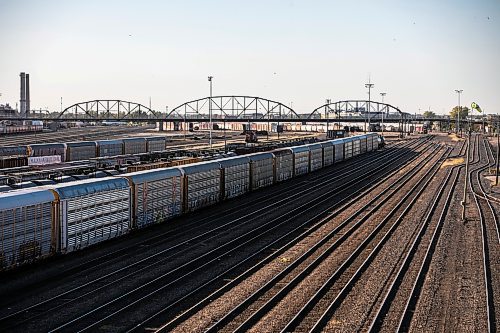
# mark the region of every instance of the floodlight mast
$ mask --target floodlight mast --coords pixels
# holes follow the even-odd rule
[[[208,80],[210,85],[210,89],[209,108],[209,141],[210,149],[212,149],[212,130],[213,126],[212,121],[212,106],[211,108],[212,102],[212,82],[213,76],[208,76]]]
[[[370,130],[370,126],[371,120],[370,121],[371,97],[371,90],[374,86],[374,85],[369,79],[369,83],[367,83],[366,82],[365,87],[368,88],[368,93],[369,97],[368,102],[368,115],[367,113],[368,121],[368,131]],[[366,120],[365,122],[365,133],[366,131]]]
[[[461,109],[460,96],[463,91],[462,89],[458,89],[454,91],[458,94],[458,110],[457,114],[456,131],[456,132],[458,136],[460,125],[460,117]]]

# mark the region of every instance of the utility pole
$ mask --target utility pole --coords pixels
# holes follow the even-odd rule
[[[471,136],[471,120],[473,112],[473,108],[471,108],[471,117],[469,117],[468,131],[467,140],[467,147],[465,171],[465,181],[463,197],[462,204],[462,220],[465,221],[465,218],[467,199],[468,175],[469,165],[470,146]]]
[[[368,88],[368,93],[369,97],[368,104],[368,115],[367,113],[368,121],[368,132],[370,129],[370,112],[371,106],[370,108],[371,100],[371,88],[375,87],[373,83],[371,83],[371,79],[369,77],[369,83],[367,83],[366,82],[365,87]],[[366,124],[365,126],[365,134],[366,132]]]
[[[383,109],[382,114],[381,129],[383,135],[384,129],[384,112],[385,112]],[[387,93],[385,92],[381,92],[380,94],[382,98],[382,103],[384,103],[384,98]]]
[[[499,172],[499,161],[500,143],[500,120],[498,112],[497,115],[497,146],[496,165],[496,178],[495,185],[498,186]]]
[[[482,117],[482,128],[483,134],[486,134],[485,127],[485,118],[486,116],[485,111],[483,108]]]
[[[381,92],[380,94],[382,97],[382,103],[384,103],[384,96],[387,94],[385,92]]]
[[[458,137],[460,126],[460,117],[461,109],[460,96],[463,91],[462,89],[458,89],[460,90],[455,90],[455,91],[458,95],[458,107],[456,127],[456,133]]]
[[[328,105],[332,102],[331,101],[330,99],[326,99],[325,112],[326,128],[326,132],[328,137],[328,124],[329,126],[328,122],[328,118],[329,114],[328,109],[330,106]]]
[[[211,108],[212,100],[212,82],[213,76],[208,76],[208,80],[210,85],[210,89],[209,108],[209,141],[210,149],[212,149],[212,130],[213,126],[212,121],[212,106]]]

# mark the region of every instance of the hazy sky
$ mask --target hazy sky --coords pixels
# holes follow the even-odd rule
[[[462,105],[477,101],[486,112],[500,112],[500,0],[454,1],[429,0],[419,1],[268,1],[254,0],[238,1],[150,0],[132,1],[80,0],[46,0],[42,1],[0,0],[0,104],[19,102],[19,72],[30,73],[32,108],[60,109],[60,97],[64,106],[92,99],[123,99],[148,105],[150,96],[153,108],[159,110],[170,109],[187,101],[208,96],[209,90],[208,75],[214,75],[213,95],[247,95],[263,97],[285,103],[301,113],[309,112],[329,98],[333,101],[349,99],[367,99],[367,90],[363,87],[370,75],[375,87],[372,91],[372,99],[380,100],[379,92],[387,92],[385,101],[411,113],[430,109],[439,113],[447,113],[457,102],[456,89],[463,89]]]

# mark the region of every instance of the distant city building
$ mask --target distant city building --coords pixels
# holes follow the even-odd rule
[[[8,103],[4,105],[2,104],[0,104],[0,115],[4,116],[9,115],[15,115],[16,111],[17,110],[13,109]]]

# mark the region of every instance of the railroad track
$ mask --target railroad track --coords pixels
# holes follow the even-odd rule
[[[445,159],[439,158],[429,163],[427,171],[418,177],[418,181],[405,191],[405,195],[394,204],[389,212],[381,211],[380,216],[381,220],[376,220],[375,226],[368,235],[361,238],[361,242],[352,252],[346,260],[342,262],[320,287],[313,296],[285,326],[281,331],[305,330],[318,331],[322,329],[330,330],[339,328],[350,330],[362,330],[370,315],[370,310],[375,307],[381,294],[385,290],[387,283],[393,279],[393,275],[405,252],[397,253],[401,248],[406,252],[409,245],[401,246],[401,242],[409,238],[411,240],[414,236],[413,228],[406,232],[406,238],[404,238],[404,223],[408,224],[409,216],[416,203],[427,190],[430,183],[439,171],[439,166]],[[350,323],[341,323],[342,319],[352,310]],[[441,154],[442,158],[451,152],[447,149]],[[389,251],[392,257],[383,254]],[[385,267],[382,270],[373,267]],[[412,236],[407,237],[410,231]]]
[[[182,219],[182,225],[175,227],[164,232],[157,233],[150,237],[143,239],[136,243],[134,242],[127,247],[119,246],[119,250],[114,250],[104,254],[70,267],[66,267],[58,272],[57,275],[51,275],[45,280],[40,281],[40,284],[46,284],[53,280],[57,280],[66,276],[78,273],[84,274],[91,270],[109,265],[116,261],[120,261],[126,258],[132,253],[136,253],[143,247],[154,247],[164,242],[167,237],[175,237],[179,240],[188,235],[188,242],[193,241],[192,236],[194,231],[199,230],[199,234],[203,234],[205,231],[214,231],[214,220],[227,219],[237,219],[240,215],[241,207],[237,206],[230,208],[225,208],[222,213],[217,209],[202,218],[192,219],[186,221]],[[302,182],[302,178],[298,178],[299,182],[295,181],[291,182],[284,182],[279,186],[269,188],[259,196],[253,199],[249,199],[246,197],[233,199],[233,201],[242,201],[248,209],[247,210],[254,213],[261,213],[265,210],[265,206],[273,202],[276,206],[282,203],[284,200],[276,202],[276,198],[285,198],[293,194],[300,195],[307,192],[312,184],[330,180],[334,177],[340,179],[345,176],[346,170],[351,168],[355,164],[363,164],[370,161],[375,162],[386,157],[380,156],[374,158],[371,156],[363,156],[357,159],[353,159],[343,162],[341,165],[343,169],[339,170],[335,169],[323,169],[313,175],[308,176],[308,182]],[[22,286],[22,289],[33,289],[39,286],[36,284],[27,284]],[[394,146],[395,149],[404,148],[408,145],[404,143]],[[17,295],[5,293],[4,300]],[[221,229],[228,226],[224,224],[217,229]],[[43,265],[47,263],[43,261],[38,265]]]
[[[211,302],[215,297],[219,296],[245,279],[261,267],[270,261],[274,260],[285,251],[296,243],[298,239],[296,239],[291,242],[274,253],[263,261],[255,265],[243,274],[235,278],[231,279],[231,282],[207,297],[196,305],[186,311],[181,315],[176,317],[176,319],[160,329],[163,331],[169,331],[182,321],[186,319],[191,315],[198,311]],[[357,197],[332,210],[327,216],[321,220],[321,224],[327,223],[330,215],[337,215],[353,205],[360,198]],[[258,296],[259,292],[263,292],[267,288],[263,287],[263,289],[257,292],[233,311],[238,311],[245,307],[245,303],[249,302]],[[147,327],[148,324],[151,325],[153,319],[158,319],[160,316],[159,312],[137,327],[143,328]],[[212,329],[219,329],[222,324],[229,318],[234,316],[234,312],[232,313],[228,312],[226,317],[220,320]],[[311,248],[308,252],[313,252],[320,246],[330,238],[326,236],[320,244]],[[280,274],[285,274],[288,270],[293,268],[300,263],[300,260],[293,263],[288,266],[287,270]],[[330,236],[346,225],[349,222],[344,222],[333,231],[329,233]],[[280,280],[280,275],[273,278],[273,281]],[[310,234],[313,230],[309,229],[306,234]]]
[[[409,331],[411,322],[416,305],[420,297],[424,281],[429,269],[433,255],[440,237],[443,225],[445,222],[446,214],[450,206],[459,177],[462,166],[456,166],[450,169],[431,206],[419,230],[417,237],[415,237],[396,275],[382,299],[379,307],[374,315],[368,331],[372,332],[376,332],[384,330],[402,332]],[[424,236],[427,230],[433,222],[435,223],[434,230],[427,244],[422,244]],[[433,221],[437,216],[435,213],[440,210],[437,221]],[[420,251],[420,261],[416,260],[418,256],[417,251]],[[404,287],[405,284],[411,288]],[[446,197],[442,196],[447,192]],[[399,304],[400,308],[396,309]]]
[[[466,159],[469,163],[468,173],[462,165],[455,167],[453,178],[458,177],[458,182],[448,182],[454,186],[450,189],[447,201],[439,208],[448,206],[447,212],[441,214],[439,228],[435,247],[428,247],[429,251],[418,270],[410,269],[406,276],[413,276],[418,271],[417,280],[412,279],[412,292],[407,298],[403,297],[408,303],[402,317],[392,316],[394,306],[382,323],[378,322],[382,330],[420,331],[424,329],[430,331],[479,331],[483,332],[494,331],[499,328],[491,321],[491,288],[487,285],[497,286],[500,277],[495,275],[488,276],[488,267],[491,267],[491,272],[498,272],[498,264],[494,260],[488,263],[484,253],[482,224],[479,211],[475,204],[473,188],[477,186],[477,172],[484,168],[486,156],[479,135],[473,135],[467,140]],[[461,217],[462,207],[459,203],[463,200],[465,181],[467,179],[467,200],[465,220]],[[408,284],[404,280],[399,292],[404,293]],[[493,219],[486,218],[487,224],[493,225]]]
[[[155,127],[136,127],[128,128],[97,127],[95,128],[90,128],[65,130],[58,132],[33,133],[28,135],[17,135],[14,137],[3,137],[0,141],[0,146],[15,146],[24,145],[28,142],[33,143],[47,143],[62,142],[81,141],[83,136],[87,140],[96,140],[121,137],[128,134],[140,133]]]
[[[116,298],[56,328],[55,330],[64,329],[70,325],[72,332],[76,326],[78,331],[91,331],[103,326],[107,327],[117,322],[117,318],[132,316],[135,311],[136,307],[144,307],[153,300],[163,299],[168,296],[168,292],[170,288],[180,287],[179,282],[183,284],[190,278],[198,279],[198,275],[203,268],[217,272],[214,265],[223,260],[228,261],[235,253],[250,247],[254,242],[257,250],[262,247],[261,242],[267,237],[274,235],[276,231],[283,227],[292,228],[299,232],[306,226],[311,224],[310,221],[303,222],[299,220],[299,228],[292,223],[299,211],[302,216],[308,211],[316,215],[316,220],[322,216],[316,213],[321,204],[326,203],[331,205],[331,194],[339,194],[339,191],[349,191],[356,182],[361,183],[365,181],[366,175],[362,173],[344,185],[333,189],[329,189],[325,192],[315,196],[313,204],[304,201],[304,196],[299,197],[300,204],[285,214],[274,218],[258,228],[254,228],[238,237],[215,248],[171,271],[163,274],[151,281],[151,288],[145,289],[143,285]],[[390,161],[386,161],[375,169],[394,168]],[[97,320],[93,317],[97,310],[102,318]],[[241,260],[235,260],[232,265],[240,266]],[[170,276],[181,268],[185,268],[181,273]],[[246,255],[253,254],[256,250],[252,248]],[[140,291],[139,297],[133,295],[136,291]],[[103,316],[103,310],[107,310]]]
[[[493,206],[484,189],[481,179],[481,172],[485,171],[491,164],[490,158],[486,144],[481,140],[484,149],[479,149],[479,135],[475,135],[477,146],[476,154],[478,157],[477,162],[477,166],[470,171],[468,175],[471,193],[477,210],[480,224],[481,236],[482,264],[485,289],[485,298],[487,313],[487,326],[488,332],[492,332],[496,330],[497,322],[495,311],[495,306],[499,308],[500,294],[499,286],[494,285],[494,281],[498,281],[500,276],[496,266],[498,266],[498,258],[500,258],[500,241],[498,220],[498,216]],[[486,163],[479,163],[482,159],[480,157],[486,153],[487,161]],[[497,304],[495,304],[495,295],[496,293]],[[496,275],[495,279],[491,275]]]
[[[232,331],[241,332],[249,330],[266,315],[277,321],[277,313],[268,314],[270,310],[275,307],[293,290],[317,269],[335,251],[340,251],[347,241],[362,228],[368,219],[390,199],[412,180],[416,173],[422,169],[433,156],[430,153],[420,166],[394,182],[385,190],[364,205],[368,212],[362,209],[354,211],[349,217],[340,219],[341,223],[307,251],[290,264],[281,272],[270,280],[214,324],[207,330],[210,332],[221,331]],[[298,322],[302,321],[311,314],[309,306],[313,303],[307,303],[303,309],[305,316],[301,316],[301,312],[299,312],[282,331],[296,331]],[[333,275],[335,280],[342,273],[339,269]],[[352,254],[345,263],[355,258],[357,254]],[[269,319],[265,325],[274,331],[277,327],[269,327]],[[329,218],[336,216],[339,212],[334,212]],[[258,332],[262,327],[253,328]]]
[[[47,309],[35,308],[31,307],[28,312],[25,311],[26,309],[21,310],[16,313],[4,318],[4,320],[0,324],[4,324],[13,323],[19,323],[20,319],[22,322],[22,315],[26,316],[32,319],[34,314],[39,313],[37,312],[46,313]],[[63,306],[69,305],[63,300],[59,303],[52,299],[47,302],[43,304],[38,305],[46,305],[52,302],[56,304],[56,308],[59,309]],[[59,295],[60,299],[64,298],[70,298],[70,295],[67,293],[63,293]],[[89,294],[83,292],[77,299],[88,296]],[[185,245],[190,242],[185,242],[180,245],[186,246]],[[104,282],[101,279],[99,282],[100,283]],[[49,311],[54,309],[49,307]],[[117,282],[115,278],[113,282]],[[145,267],[151,267],[150,265]],[[143,258],[146,260],[148,258]],[[158,264],[158,262],[155,263]]]

